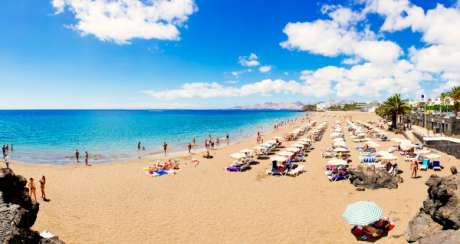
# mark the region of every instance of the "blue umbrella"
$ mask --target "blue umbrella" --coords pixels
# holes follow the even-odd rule
[[[353,225],[357,225],[364,226],[375,222],[383,217],[383,211],[376,203],[368,201],[359,201],[348,205],[345,211],[342,216],[349,224]]]

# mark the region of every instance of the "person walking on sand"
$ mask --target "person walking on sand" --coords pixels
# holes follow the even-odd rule
[[[86,150],[85,152],[84,159],[85,160],[85,164],[86,166],[90,166],[89,161],[88,163],[89,159],[89,154]]]
[[[192,145],[190,142],[187,147],[188,149],[188,153],[191,154]]]
[[[166,157],[167,151],[168,144],[165,142],[164,141],[163,148],[164,154]]]
[[[76,162],[79,163],[80,154],[78,150],[79,149],[76,149],[75,154]]]
[[[29,188],[29,196],[34,199],[34,202],[37,202],[36,193],[36,188],[34,183],[34,179],[30,177],[28,186]]]
[[[46,195],[45,193],[45,189],[46,179],[44,175],[43,175],[39,182],[40,184],[41,196],[44,201],[47,201]]]
[[[411,171],[411,176],[412,178],[416,178],[417,176],[418,166],[418,162],[415,160],[414,159],[410,165]]]

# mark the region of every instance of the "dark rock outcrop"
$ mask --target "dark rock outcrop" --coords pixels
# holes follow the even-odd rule
[[[352,184],[357,187],[362,187],[370,189],[386,188],[393,189],[398,187],[398,184],[403,182],[403,179],[398,175],[394,176],[394,175],[388,173],[385,169],[368,167],[368,168],[359,167],[354,169],[350,169],[350,177],[349,179]]]
[[[423,205],[419,212],[409,223],[408,229],[406,233],[406,239],[410,242],[418,241],[418,243],[460,243],[460,213],[460,179],[459,175],[455,174],[445,177],[441,177],[433,175],[427,180],[426,184],[428,187],[428,197],[423,203]]]
[[[39,208],[39,203],[33,203],[28,194],[28,189],[26,188],[27,180],[23,177],[14,174],[12,170],[3,168],[4,169],[0,169],[0,243],[64,243],[57,238],[54,240],[46,240],[40,237],[39,233],[30,229],[35,222]]]
[[[459,244],[460,242],[460,230],[454,231],[456,230],[445,230],[447,231],[442,231],[438,233],[419,240],[415,243],[419,244]]]

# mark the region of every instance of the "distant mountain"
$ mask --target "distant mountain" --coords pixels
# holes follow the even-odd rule
[[[283,103],[266,102],[266,103],[251,105],[236,106],[235,109],[244,109],[251,110],[249,109],[262,110],[301,110],[304,105],[302,102],[284,103]]]

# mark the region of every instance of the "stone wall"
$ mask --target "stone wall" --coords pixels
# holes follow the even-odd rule
[[[445,140],[427,141],[425,141],[421,135],[417,133],[414,132],[413,135],[426,146],[435,149],[453,156],[459,159],[460,159],[460,143],[453,142]]]

